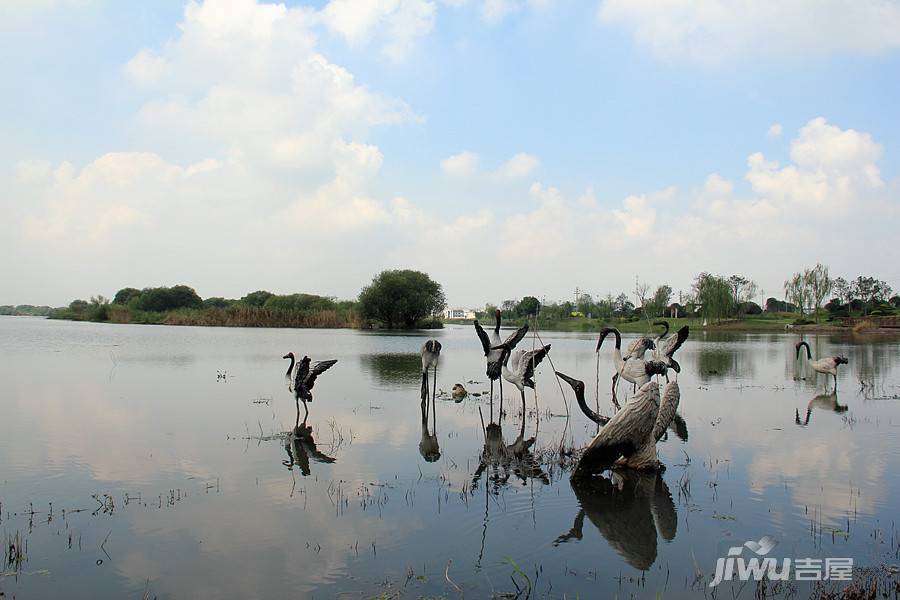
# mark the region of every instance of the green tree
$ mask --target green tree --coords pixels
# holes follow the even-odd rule
[[[115,295],[113,299],[113,303],[119,305],[126,305],[134,298],[138,297],[141,293],[141,291],[135,288],[127,287],[119,290]]]
[[[541,304],[537,298],[532,296],[525,296],[520,300],[516,306],[515,311],[516,314],[521,317],[533,317],[537,315],[540,310]]]
[[[799,308],[801,319],[805,318],[805,308],[809,302],[809,290],[808,285],[803,273],[795,273],[792,277],[784,282],[784,288],[786,299]]]
[[[430,278],[426,273],[412,270],[386,270],[377,275],[360,293],[359,298],[360,312],[364,318],[376,321],[389,328],[400,326],[413,329],[417,322],[426,317],[440,312],[447,306],[441,285]]]
[[[823,302],[832,289],[832,281],[829,275],[828,267],[818,263],[815,267],[804,271],[804,282],[808,290],[810,300],[813,304],[815,308],[815,319],[818,324],[818,314]]]
[[[80,314],[85,312],[90,306],[88,302],[82,299],[76,299],[69,304],[69,308],[72,312]]]
[[[664,284],[659,286],[654,293],[648,304],[648,310],[652,316],[656,317],[662,315],[669,304],[673,293],[672,288],[668,285]]]
[[[832,282],[832,289],[835,296],[839,301],[841,303],[849,302],[850,298],[849,299],[850,286],[849,282],[843,277],[837,277]]]
[[[266,301],[274,295],[270,292],[263,290],[260,290],[246,294],[240,301],[241,303],[252,306],[261,307],[265,304]]]
[[[695,300],[700,306],[701,314],[706,318],[715,321],[730,317],[734,314],[736,307],[734,302],[733,289],[729,282],[725,278],[705,272],[702,272],[697,276],[693,285]]]
[[[181,285],[170,287],[146,288],[133,300],[134,307],[142,311],[161,312],[168,311],[180,308],[201,308],[202,300],[192,287]]]

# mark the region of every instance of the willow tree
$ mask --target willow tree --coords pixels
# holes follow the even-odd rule
[[[696,302],[701,305],[700,309],[703,316],[710,319],[719,320],[731,316],[734,312],[735,306],[732,288],[728,281],[723,277],[704,272],[696,277],[693,287]]]
[[[833,283],[829,275],[828,267],[818,263],[815,267],[806,270],[803,275],[804,282],[807,288],[809,298],[812,302],[815,308],[815,318],[817,324],[818,322],[818,313],[823,302],[831,291]]]
[[[809,290],[804,273],[795,273],[792,277],[784,282],[784,288],[786,299],[793,304],[798,307],[800,311],[801,319],[805,318],[805,307],[808,303],[809,297]]]

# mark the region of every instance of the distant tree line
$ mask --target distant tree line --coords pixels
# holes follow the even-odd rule
[[[37,306],[26,304],[20,305],[0,305],[0,315],[5,316],[48,316],[53,309],[48,306]]]
[[[446,305],[442,287],[425,273],[409,270],[388,270],[377,275],[369,285],[364,287],[356,300],[344,300],[307,293],[277,294],[263,290],[252,291],[239,299],[212,297],[204,299],[189,285],[176,285],[171,287],[121,288],[113,297],[112,301],[101,295],[88,300],[75,299],[65,308],[47,310],[48,316],[61,319],[134,323],[156,323],[190,325],[309,327],[341,327],[378,326],[390,328],[433,327],[441,325],[437,319]]]
[[[755,301],[760,292],[758,284],[750,278],[739,274],[727,276],[701,271],[695,278],[689,292],[680,294],[677,302],[673,301],[673,288],[665,283],[654,288],[638,279],[631,296],[625,293],[597,298],[580,291],[573,300],[542,302],[534,296],[505,300],[498,305],[490,304],[476,314],[481,318],[489,318],[498,307],[511,319],[537,318],[551,321],[587,317],[608,322],[629,322],[667,317],[693,317],[714,323],[770,313],[800,313],[799,323],[803,323],[808,315],[818,320],[825,313],[830,318],[841,316],[895,314],[900,306],[900,299],[886,282],[869,276],[860,276],[850,282],[840,277],[831,280],[827,266],[818,264],[793,275],[784,284],[785,299],[769,296],[763,307]]]

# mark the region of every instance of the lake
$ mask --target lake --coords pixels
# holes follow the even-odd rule
[[[403,334],[341,330],[241,329],[111,325],[0,316],[0,535],[5,543],[0,592],[7,597],[310,598],[527,597],[755,597],[756,583],[727,582],[708,587],[727,548],[768,535],[779,541],[770,556],[819,559],[850,556],[857,567],[899,563],[900,535],[895,522],[900,488],[900,345],[896,339],[830,335],[806,336],[815,356],[845,354],[836,396],[824,393],[825,379],[793,359],[798,335],[693,333],[679,352],[682,426],[657,445],[666,470],[658,474],[610,473],[585,486],[570,484],[571,458],[559,458],[558,447],[583,447],[597,430],[580,412],[567,385],[564,398],[548,361],[537,370],[537,409],[530,389],[524,431],[517,389],[504,385],[506,417],[484,437],[490,414],[483,354],[472,326]],[[556,369],[586,381],[590,405],[597,394],[596,335],[541,332]],[[286,352],[340,361],[316,381],[305,436],[290,436],[297,412],[284,380]],[[443,344],[435,404],[424,429],[419,397],[421,344],[432,335]],[[599,357],[599,412],[611,415],[612,344],[607,342]],[[779,592],[807,596],[812,584],[793,581]],[[448,394],[460,382],[473,394],[458,404]],[[630,384],[620,383],[618,398],[630,395]]]

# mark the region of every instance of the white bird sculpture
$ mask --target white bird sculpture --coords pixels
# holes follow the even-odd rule
[[[291,361],[286,374],[289,390],[294,394],[297,407],[297,413],[299,418],[299,402],[302,401],[305,409],[304,424],[308,415],[308,408],[307,403],[313,401],[312,389],[318,376],[338,362],[337,360],[320,361],[313,364],[308,356],[304,356],[295,366],[295,359],[293,351],[282,357]],[[293,377],[291,375],[293,369]]]
[[[665,320],[654,322],[654,325],[660,325],[664,327],[664,331],[655,341],[655,347],[653,353],[653,359],[663,362],[677,373],[680,373],[681,369],[680,365],[673,357],[676,351],[683,345],[689,334],[689,326],[686,325],[682,327],[673,335],[667,336],[669,329],[669,323]],[[668,382],[668,376],[666,372],[666,379]]]
[[[436,382],[437,368],[442,347],[439,341],[435,339],[430,339],[423,344],[421,349],[422,373],[421,396],[423,400],[427,398],[429,394],[428,371],[433,368],[434,372],[434,386],[436,392]]]
[[[596,350],[598,353],[607,335],[611,333],[615,334],[616,343],[614,353],[614,364],[618,375],[639,387],[650,381],[651,377],[655,375],[664,375],[668,367],[664,362],[654,360],[646,361],[642,358],[634,357],[624,358],[621,351],[621,334],[617,329],[608,327],[601,330]],[[650,339],[649,349],[655,349],[655,345]]]
[[[816,373],[827,374],[833,375],[834,383],[834,390],[837,390],[837,369],[840,364],[848,364],[848,358],[841,356],[836,356],[826,357],[813,361],[811,351],[807,342],[802,341],[797,343],[795,347],[796,351],[796,359],[799,360],[801,347],[806,347],[807,358],[810,362],[810,365]],[[826,391],[827,389],[827,378],[826,380]]]
[[[523,419],[525,415],[525,387],[535,388],[534,371],[550,350],[552,345],[548,345],[532,350],[519,350],[510,356],[510,349],[505,345],[498,347],[503,350],[504,356],[502,361],[502,374],[505,379],[516,386],[520,391],[522,403]]]
[[[490,381],[490,402],[491,420],[493,420],[493,385],[495,380],[499,380],[500,392],[500,411],[502,415],[503,396],[501,375],[502,371],[503,347],[507,347],[511,352],[525,336],[530,327],[526,324],[509,335],[506,340],[500,340],[501,312],[498,308],[495,313],[495,326],[491,333],[490,338],[477,319],[474,323],[477,334],[481,342],[487,364],[486,375]]]

